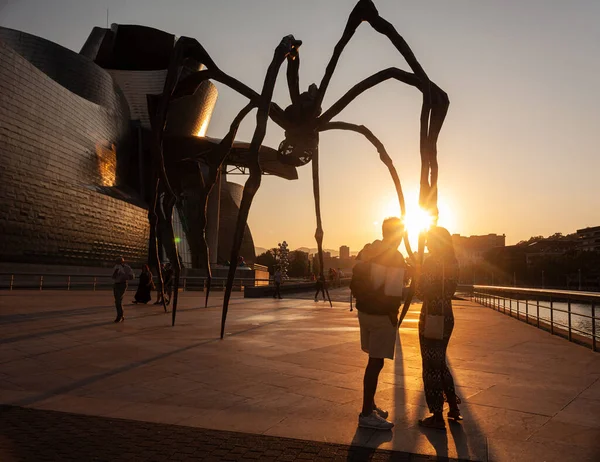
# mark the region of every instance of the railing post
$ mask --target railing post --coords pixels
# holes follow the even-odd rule
[[[67,290],[70,291],[71,281],[71,277],[69,274],[67,281]]]
[[[528,298],[525,299],[526,309],[526,323],[528,323]]]
[[[96,275],[95,277],[94,275],[93,284],[93,291],[96,291],[97,279]]]
[[[539,329],[540,325],[540,321],[539,306],[539,299],[538,297],[536,301],[537,309],[537,326]]]
[[[571,341],[572,341],[572,334],[571,329],[572,325],[571,316],[571,300],[569,299],[567,300],[568,306],[568,340]]]
[[[186,290],[186,283],[187,279],[185,276],[183,279],[183,286],[182,291],[185,292]]]
[[[14,278],[14,274],[11,274],[10,282],[10,286],[9,290],[13,291]]]
[[[519,321],[520,319],[519,302],[519,296],[520,295],[516,294],[516,301],[517,307],[516,305],[517,311],[516,310],[517,318]]]
[[[39,290],[41,291],[43,288],[43,275],[40,276]]]
[[[503,296],[503,314],[507,313],[506,312],[506,298],[507,297]]]
[[[591,311],[592,317],[592,348],[594,352],[597,351],[596,334],[596,327],[595,308],[595,304],[596,303],[592,302],[592,313]]]
[[[550,320],[551,324],[550,329],[551,334],[554,334],[553,317],[553,301],[551,296],[550,299]]]

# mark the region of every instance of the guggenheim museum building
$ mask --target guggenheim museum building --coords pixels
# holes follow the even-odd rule
[[[153,194],[148,173],[150,164],[150,126],[146,95],[162,94],[168,66],[177,36],[150,27],[113,24],[109,29],[95,27],[78,53],[39,37],[0,27],[0,263],[17,267],[36,265],[54,265],[105,268],[120,254],[137,267],[148,260],[148,210]],[[207,238],[212,264],[224,264],[228,260],[243,186],[226,180],[227,170],[244,170],[244,153],[249,144],[236,142],[233,154],[221,176],[220,188],[213,188],[208,207]],[[210,82],[204,82],[195,93],[173,100],[169,108],[165,136],[187,137],[199,150],[219,141],[205,136],[217,98],[217,88]],[[175,234],[184,267],[196,267],[202,251],[198,238],[201,231],[195,223],[193,210],[178,209],[175,214]],[[295,168],[278,162],[277,151],[264,147],[260,149],[262,172],[290,179],[298,178]],[[246,229],[241,255],[251,264],[256,258],[250,229]],[[187,63],[182,72],[198,70],[202,63]]]

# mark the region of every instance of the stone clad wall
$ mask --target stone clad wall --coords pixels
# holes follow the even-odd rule
[[[0,260],[21,263],[45,263],[93,266],[112,265],[115,256],[122,255],[133,263],[142,263],[146,256],[148,231],[147,213],[142,207],[104,195],[102,187],[113,190],[117,180],[116,152],[124,144],[128,115],[120,104],[100,106],[62,86],[0,40],[0,194]],[[95,87],[97,80],[91,79],[89,85]],[[102,69],[97,68],[102,75],[108,75]],[[96,87],[90,94],[100,90]]]

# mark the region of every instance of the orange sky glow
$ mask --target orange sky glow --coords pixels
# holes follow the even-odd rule
[[[392,23],[406,40],[431,79],[449,94],[451,106],[438,143],[440,224],[461,235],[506,234],[507,245],[537,234],[571,233],[580,228],[600,225],[600,157],[599,152],[600,92],[594,91],[600,70],[596,47],[600,40],[600,2],[593,0],[561,2],[507,0],[502,2],[374,0],[382,16]],[[232,0],[215,2],[116,0],[101,2],[23,0],[0,7],[0,25],[40,35],[78,52],[94,25],[105,26],[107,6],[110,10],[110,22],[149,25],[175,34],[196,37],[223,70],[259,91],[274,50],[283,36],[291,33],[302,40],[300,76],[301,92],[314,82],[319,83],[355,0],[266,0],[259,2]],[[394,185],[372,145],[353,132],[325,132],[320,139],[320,171],[325,248],[337,249],[346,244],[355,252],[380,235],[380,221],[396,212]],[[421,96],[416,90],[394,81],[378,85],[354,101],[335,119],[365,125],[384,143],[398,170],[410,212],[416,207],[420,164],[419,149],[419,117]],[[271,247],[285,239],[292,249],[303,246],[314,247],[315,218],[310,165],[300,168],[297,182],[265,176],[250,213],[249,223],[256,246]],[[322,107],[326,110],[353,85],[377,71],[393,66],[410,69],[388,40],[363,23],[342,56]],[[221,138],[247,99],[218,84],[219,98],[206,135]],[[273,98],[283,107],[290,103],[283,68]],[[283,137],[282,130],[270,122],[264,144],[277,148]],[[249,114],[238,133],[238,140],[251,140],[256,113]],[[229,180],[243,183],[247,177],[229,176]]]

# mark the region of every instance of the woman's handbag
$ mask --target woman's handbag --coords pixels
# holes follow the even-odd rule
[[[444,334],[444,315],[433,315],[429,314],[429,306],[427,306],[425,316],[424,337],[428,339],[437,340],[443,340]],[[445,295],[444,284],[445,276],[444,265],[442,265],[442,309],[443,307],[443,300]]]

